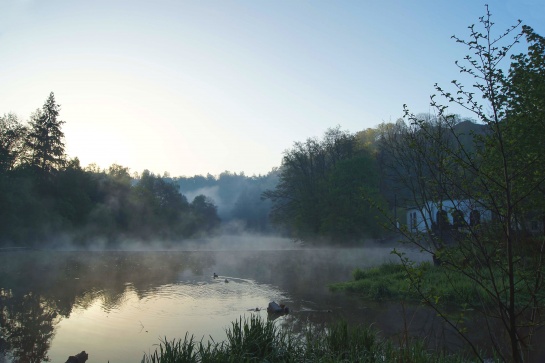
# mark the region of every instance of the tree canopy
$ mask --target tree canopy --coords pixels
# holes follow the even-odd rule
[[[28,126],[24,126],[15,115],[10,114],[0,117],[0,215],[0,245],[26,246],[37,245],[61,246],[65,244],[84,246],[97,241],[105,247],[128,241],[178,241],[197,236],[214,233],[220,221],[212,202],[198,197],[191,205],[172,182],[146,171],[135,180],[128,168],[115,164],[104,170],[92,166],[84,171],[77,158],[70,159],[65,155],[64,144],[63,121],[59,120],[60,107],[51,93],[42,107],[31,116]]]
[[[65,161],[64,144],[64,134],[61,129],[64,122],[58,119],[60,107],[55,100],[54,93],[51,92],[43,107],[35,112],[30,122],[30,126],[26,141],[29,153],[28,162],[31,166],[39,170],[43,176],[59,170],[63,166]]]
[[[412,202],[415,223],[398,229],[410,242],[432,255],[437,265],[446,276],[462,276],[483,291],[486,296],[479,305],[467,300],[467,307],[481,314],[488,326],[501,325],[503,332],[490,331],[488,336],[496,354],[504,361],[524,362],[531,346],[533,331],[545,323],[536,312],[544,309],[542,269],[544,259],[545,193],[545,147],[541,136],[544,130],[545,40],[525,25],[519,33],[519,23],[497,35],[488,10],[478,26],[471,25],[468,39],[454,37],[457,42],[466,46],[469,53],[457,66],[462,73],[473,77],[471,86],[453,80],[454,92],[435,85],[439,96],[432,96],[431,105],[437,111],[432,119],[406,111],[405,120],[394,133],[388,133],[384,144],[389,167],[396,172],[397,178],[405,188]],[[465,340],[479,359],[483,360],[478,344],[467,334],[458,316],[452,316],[432,287],[422,283],[422,269],[400,254],[414,288],[419,291],[424,301],[438,312]],[[472,113],[480,126],[466,133],[457,118],[449,113],[448,104],[458,105]],[[521,43],[524,37],[527,48],[525,53],[514,54],[514,46]],[[542,231],[532,229],[529,220],[537,221],[542,220]],[[475,212],[489,215],[481,224]]]
[[[292,236],[307,241],[321,241],[343,243],[353,243],[365,237],[376,237],[381,229],[371,205],[382,201],[378,192],[378,182],[375,160],[368,149],[359,147],[355,136],[337,127],[326,131],[321,140],[310,138],[303,142],[296,142],[293,147],[285,152],[279,172],[279,182],[275,188],[264,192],[263,197],[272,201],[272,215],[273,221],[289,232]]]

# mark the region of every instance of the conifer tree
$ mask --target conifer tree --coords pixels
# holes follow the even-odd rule
[[[38,169],[42,175],[48,175],[58,170],[63,166],[65,161],[64,142],[64,134],[61,129],[61,125],[65,122],[58,119],[60,107],[55,101],[54,93],[52,91],[41,109],[35,114],[30,122],[30,131],[27,140],[27,145],[30,151],[30,165]]]

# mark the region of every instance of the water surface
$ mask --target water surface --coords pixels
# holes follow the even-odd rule
[[[327,290],[328,283],[349,280],[354,268],[375,265],[398,258],[390,254],[390,246],[361,249],[310,249],[239,251],[142,251],[138,252],[116,251],[91,252],[87,251],[24,251],[0,253],[0,282],[1,326],[0,351],[5,361],[41,362],[49,359],[53,362],[64,362],[68,356],[84,350],[89,353],[89,361],[104,362],[140,361],[145,352],[153,351],[160,339],[183,338],[187,332],[199,339],[222,341],[225,337],[225,330],[238,318],[255,314],[267,319],[266,306],[272,300],[288,305],[292,312],[275,320],[281,326],[297,327],[309,322],[319,324],[342,319],[365,324],[373,323],[386,334],[396,334],[408,323],[402,316],[410,313],[417,322],[409,322],[409,328],[420,331],[434,326],[433,316],[419,308],[398,303],[377,304]],[[413,250],[408,250],[416,260],[426,258]]]

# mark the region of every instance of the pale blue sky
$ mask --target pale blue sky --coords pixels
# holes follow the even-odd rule
[[[116,1],[0,0],[0,114],[14,112],[25,122],[33,111],[41,106],[52,90],[61,106],[61,119],[65,121],[66,151],[70,157],[79,157],[84,166],[93,162],[104,168],[116,162],[138,173],[146,169],[161,174],[166,170],[173,176],[244,171],[247,175],[264,174],[280,164],[283,151],[309,137],[320,137],[327,128],[340,125],[342,129],[354,132],[399,118],[405,103],[416,113],[429,111],[429,98],[435,82],[446,86],[460,76],[453,62],[466,54],[465,49],[449,38],[454,34],[464,37],[468,34],[467,26],[478,21],[485,11],[485,2],[471,0],[453,1],[412,1],[394,0],[372,1],[227,1]],[[520,19],[545,36],[545,0],[505,0],[488,2],[498,30],[503,30]]]

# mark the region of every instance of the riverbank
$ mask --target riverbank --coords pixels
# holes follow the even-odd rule
[[[343,321],[337,323],[327,328],[320,329],[309,326],[301,335],[280,329],[271,321],[265,321],[258,316],[251,316],[234,322],[226,331],[227,340],[218,344],[213,341],[196,341],[193,337],[186,334],[184,339],[168,341],[165,337],[154,351],[144,355],[141,363],[178,362],[343,362],[369,362],[454,363],[471,362],[468,358],[427,349],[423,341],[415,340],[406,340],[396,343],[381,338],[379,332],[370,327],[352,326]]]
[[[440,299],[452,305],[461,305],[470,303],[481,304],[485,295],[483,290],[477,286],[468,278],[459,272],[451,271],[447,273],[442,269],[427,262],[415,266],[409,269],[401,264],[388,263],[365,269],[355,269],[352,275],[354,280],[330,284],[330,289],[336,292],[343,291],[361,296],[367,300],[381,301],[388,300],[409,301],[418,302],[422,300],[422,291],[427,296],[434,296],[437,304]]]

